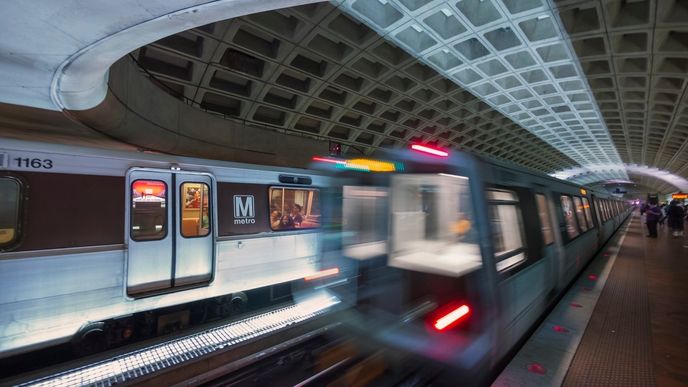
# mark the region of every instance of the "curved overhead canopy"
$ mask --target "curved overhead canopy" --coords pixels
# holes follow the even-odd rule
[[[0,102],[24,105],[54,110],[70,109],[83,110],[96,106],[104,100],[107,90],[107,71],[115,61],[130,52],[148,43],[184,30],[216,21],[273,9],[311,3],[315,0],[155,0],[143,2],[132,0],[113,1],[94,0],[87,3],[47,0],[27,2],[19,1],[4,1],[0,21],[2,36],[0,45]]]

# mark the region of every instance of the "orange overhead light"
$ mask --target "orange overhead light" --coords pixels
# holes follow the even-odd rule
[[[356,169],[367,170],[373,172],[393,172],[398,170],[397,166],[395,163],[383,161],[361,158],[351,159],[346,161],[345,167],[351,169]]]
[[[580,188],[580,191],[581,195],[587,195],[587,190],[583,188]]]
[[[317,156],[312,158],[313,161],[322,162],[333,164],[337,168],[348,170],[353,170],[363,172],[388,172],[403,171],[403,164],[385,161],[364,158],[346,159],[342,159],[327,157],[319,157]]]
[[[688,194],[684,193],[675,193],[677,194],[672,194],[672,199],[688,199]]]

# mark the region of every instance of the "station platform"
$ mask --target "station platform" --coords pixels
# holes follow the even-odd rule
[[[494,382],[492,386],[688,386],[688,268],[688,236],[674,238],[666,225],[659,228],[659,238],[649,238],[639,213],[635,211],[624,226],[583,272],[567,293]]]

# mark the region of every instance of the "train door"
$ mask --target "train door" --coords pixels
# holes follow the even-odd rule
[[[553,283],[550,276],[552,259],[546,254],[554,254],[552,227],[548,221],[549,215],[545,196],[523,187],[501,186],[488,188],[486,193],[489,209],[489,218],[491,223],[493,250],[499,281],[498,289],[501,300],[501,352],[510,349],[534,323],[545,308]]]
[[[552,216],[555,212],[553,206],[551,206],[552,201],[544,192],[536,192],[535,197],[537,210],[540,223],[540,227],[542,238],[542,255],[546,261],[547,271],[546,279],[547,283],[546,286],[549,291],[555,290],[559,276],[559,263],[563,253],[556,242],[556,238],[553,225],[556,218]]]
[[[211,280],[214,259],[213,199],[214,186],[212,177],[208,174],[184,172],[135,169],[130,171],[127,177],[127,187],[126,239],[128,243],[127,268],[127,294],[135,296],[156,292],[166,291],[179,287],[207,283]]]
[[[605,241],[605,234],[601,215],[600,213],[599,202],[595,195],[591,194],[590,204],[594,209],[593,214],[594,212],[594,223],[597,227],[598,247],[603,246]]]

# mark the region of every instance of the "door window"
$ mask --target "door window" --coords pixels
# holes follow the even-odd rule
[[[573,198],[575,209],[576,216],[577,218],[578,224],[582,232],[584,232],[588,230],[588,228],[585,217],[582,204],[581,199],[580,197],[574,196]]]
[[[135,180],[131,186],[132,193],[131,214],[131,239],[137,241],[148,241],[164,239],[167,233],[167,183],[157,180]]]
[[[560,198],[562,210],[564,218],[566,230],[569,239],[573,239],[579,235],[579,231],[576,222],[572,200],[569,196],[563,195]]]
[[[587,224],[589,229],[592,229],[594,226],[591,214],[590,205],[590,204],[587,198],[582,198],[583,208],[584,213]]]
[[[523,225],[518,197],[515,192],[502,190],[491,190],[487,192],[490,203],[490,214],[493,236],[493,241],[496,260],[496,266],[498,271],[502,271],[512,267],[522,262],[526,259]]]
[[[210,198],[208,185],[204,183],[190,182],[185,182],[181,184],[181,192],[180,196],[181,206],[181,235],[185,237],[202,237],[207,236],[210,232]]]
[[[541,227],[543,242],[546,246],[554,242],[553,231],[550,220],[549,212],[545,195],[541,194],[536,194],[536,201]]]
[[[18,180],[3,176],[0,180],[0,248],[7,247],[15,243],[19,238],[20,211],[21,205],[21,186]]]

